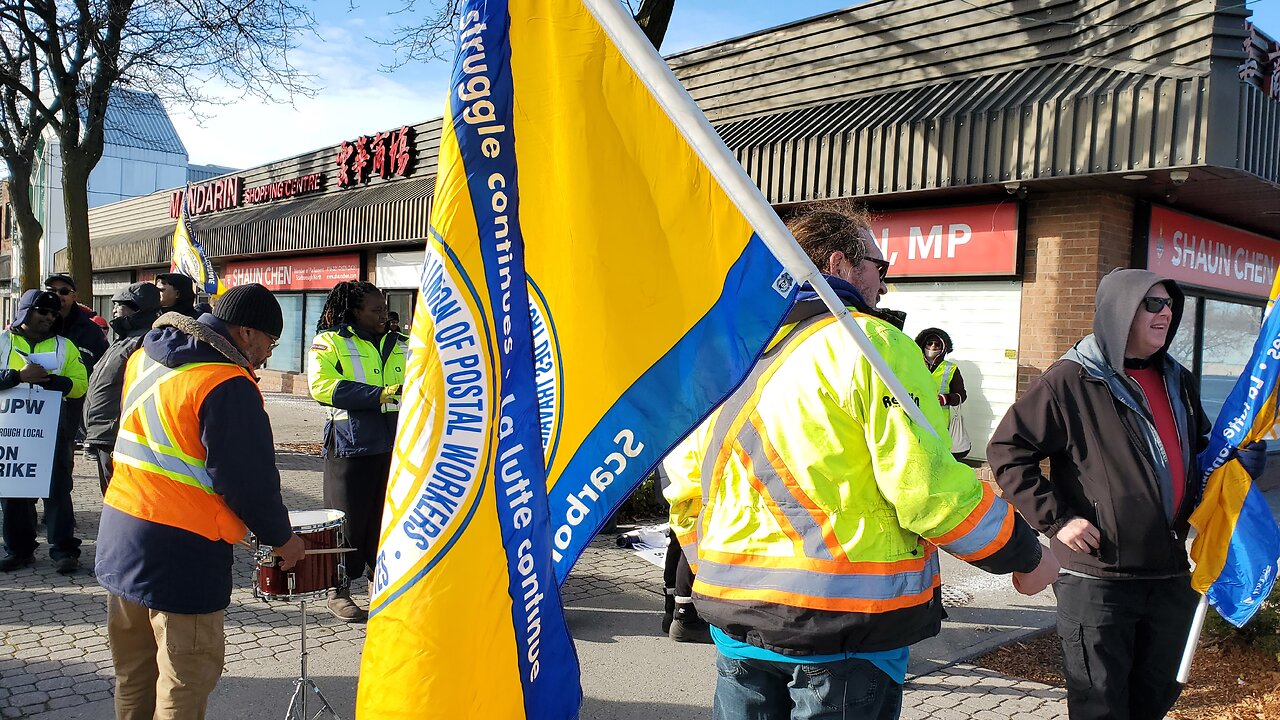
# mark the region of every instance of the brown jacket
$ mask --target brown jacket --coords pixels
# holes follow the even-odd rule
[[[1128,328],[1139,303],[1153,283],[1164,282],[1174,300],[1174,318],[1168,334],[1171,342],[1182,314],[1183,296],[1175,284],[1146,271],[1127,270],[1107,276],[1100,285],[1094,335],[1087,337],[1035,381],[1010,409],[995,431],[988,448],[988,460],[1005,495],[1034,527],[1051,538],[1052,547],[1065,569],[1099,577],[1167,577],[1189,571],[1185,546],[1189,517],[1199,499],[1200,484],[1196,454],[1205,447],[1210,425],[1201,407],[1196,379],[1163,350],[1151,359],[1161,367],[1179,431],[1180,448],[1166,448],[1159,442],[1146,400],[1137,384],[1123,373],[1124,351]],[[1101,536],[1101,549],[1089,554],[1073,552],[1053,537],[1069,520],[1081,516],[1098,528]],[[1181,478],[1172,478],[1162,453],[1181,452],[1186,472]],[[1182,502],[1173,508],[1173,482],[1183,485]],[[1040,462],[1049,459],[1049,477],[1042,475]]]

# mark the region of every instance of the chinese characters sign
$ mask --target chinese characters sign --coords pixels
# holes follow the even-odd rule
[[[353,141],[342,143],[337,150],[338,187],[342,189],[366,183],[375,176],[385,179],[408,176],[412,171],[413,151],[413,129],[404,125],[397,130],[377,133],[371,136],[362,136]]]
[[[1243,43],[1245,61],[1237,67],[1240,79],[1258,88],[1274,99],[1280,99],[1280,43],[1275,42],[1251,23],[1246,23],[1246,33]]]

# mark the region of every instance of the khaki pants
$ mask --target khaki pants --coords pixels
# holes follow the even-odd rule
[[[155,611],[109,593],[108,600],[108,632],[116,676],[115,710],[117,720],[204,720],[208,698],[222,674],[224,660],[224,611],[195,615]]]

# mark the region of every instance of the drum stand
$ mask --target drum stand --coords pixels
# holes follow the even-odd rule
[[[294,682],[295,688],[284,720],[315,720],[326,712],[335,720],[339,717],[314,681],[309,678],[307,660],[308,654],[306,642],[307,614],[306,599],[299,601],[301,614],[300,675]],[[309,692],[314,692],[321,704],[319,710],[313,715],[308,715],[307,701]],[[290,594],[294,593],[294,575],[290,572],[287,576]]]

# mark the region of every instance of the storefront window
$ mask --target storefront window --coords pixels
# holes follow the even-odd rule
[[[1226,399],[1249,359],[1258,333],[1262,318],[1262,307],[1204,298],[1201,358],[1200,365],[1201,397],[1207,414],[1212,420],[1216,418]]]
[[[1185,367],[1194,371],[1196,365],[1195,352],[1197,329],[1197,309],[1200,303],[1200,297],[1188,296],[1185,301],[1184,310],[1177,332],[1168,350],[1169,354],[1177,361]]]
[[[277,346],[266,365],[267,369],[292,372],[302,372],[302,337],[305,331],[302,324],[303,316],[303,294],[276,293],[275,297],[279,302],[283,313],[284,327]]]
[[[328,295],[327,293],[307,293],[305,305],[304,334],[309,346],[309,340],[319,333],[317,326],[323,310]]]
[[[416,291],[410,290],[390,290],[385,292],[388,312],[395,312],[399,315],[401,331],[407,334],[411,327]]]

